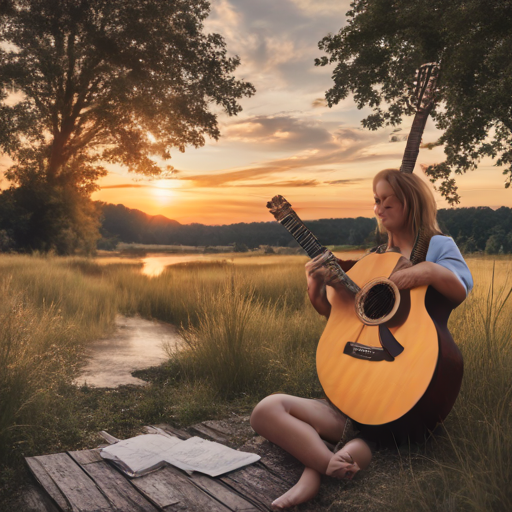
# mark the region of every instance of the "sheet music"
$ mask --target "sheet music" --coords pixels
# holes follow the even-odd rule
[[[217,443],[208,441],[198,437],[192,437],[185,441],[173,437],[169,437],[158,434],[147,434],[128,439],[102,449],[100,453],[103,458],[110,459],[114,461],[126,472],[132,476],[140,476],[166,462],[185,471],[197,471],[213,476],[217,476],[260,460],[260,456],[250,453],[238,451]]]
[[[242,452],[235,450],[218,443],[208,441],[198,437],[192,437],[185,441],[180,445],[174,446],[172,450],[167,453],[165,460],[171,464],[181,469],[187,470],[198,471],[213,476],[217,476],[239,468],[245,465],[250,464],[259,460],[260,456],[252,453]]]
[[[167,458],[172,450],[176,445],[185,442],[177,438],[159,435],[150,434],[146,435],[142,435],[122,441],[102,449],[100,453],[103,458],[122,461],[133,473],[142,472],[157,465]]]

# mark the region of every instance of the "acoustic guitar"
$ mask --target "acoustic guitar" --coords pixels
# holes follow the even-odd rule
[[[316,360],[319,380],[328,399],[346,415],[356,421],[366,425],[381,425],[401,420],[411,428],[425,425],[430,431],[448,415],[459,393],[463,370],[462,356],[447,328],[447,321],[454,305],[432,287],[424,286],[399,292],[394,283],[388,279],[402,255],[393,252],[371,253],[361,259],[345,274],[338,261],[317,239],[301,220],[282,196],[275,196],[267,205],[273,215],[292,235],[311,258],[325,254],[325,264],[344,285],[328,295],[331,305],[331,312],[327,324],[318,344]]]

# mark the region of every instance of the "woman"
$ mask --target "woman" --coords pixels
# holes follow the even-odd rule
[[[375,202],[374,210],[381,230],[388,233],[388,245],[379,247],[378,251],[399,251],[404,257],[390,278],[400,290],[430,285],[444,296],[455,306],[460,304],[472,288],[472,279],[469,270],[453,240],[441,234],[436,219],[436,204],[432,193],[426,184],[417,176],[391,169],[382,171],[375,176],[373,183]],[[365,425],[358,425],[363,435],[350,439],[350,432],[353,422],[327,401],[306,399],[276,393],[264,399],[255,408],[251,416],[251,425],[256,432],[286,450],[305,465],[304,472],[296,485],[272,503],[274,509],[284,509],[304,502],[314,497],[319,490],[321,473],[340,479],[350,479],[361,469],[365,469],[371,461],[372,453],[369,445],[380,440],[365,433]],[[309,298],[317,311],[328,318],[331,310],[330,300],[344,285],[335,283],[319,256],[306,264],[306,270]],[[419,229],[431,239],[425,261],[412,266],[409,260]],[[333,454],[327,447],[324,440],[334,444],[348,440],[345,445]],[[371,433],[371,426],[366,431]]]

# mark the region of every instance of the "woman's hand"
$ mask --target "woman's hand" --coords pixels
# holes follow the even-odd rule
[[[413,266],[406,267],[404,262],[404,267],[399,267],[401,261],[400,259],[394,273],[388,278],[396,284],[399,290],[415,288],[421,286],[430,285],[455,304],[458,305],[466,298],[466,291],[463,285],[452,271],[438,264],[424,261]]]
[[[325,266],[325,262],[334,255],[329,251],[325,251],[325,252],[316,257],[308,262],[305,266],[308,283],[316,283],[319,285],[327,285],[334,286],[338,281],[336,273],[332,270]]]
[[[322,268],[325,269],[325,267],[323,267],[323,263],[321,263],[322,254],[310,260],[305,264],[306,275],[309,281],[311,279],[314,281],[324,282]]]
[[[392,281],[396,284],[399,290],[405,289],[409,289],[420,285],[415,283],[419,282],[418,281],[418,277],[414,271],[412,264],[409,259],[402,256],[399,260],[393,271],[393,272],[389,278]]]

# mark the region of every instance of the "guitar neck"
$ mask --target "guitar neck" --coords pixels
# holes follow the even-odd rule
[[[323,247],[315,236],[304,224],[295,212],[290,208],[289,212],[283,219],[279,221],[292,235],[299,244],[305,251],[311,259],[315,258],[327,250],[324,246]]]
[[[273,215],[290,233],[299,244],[303,248],[310,258],[315,258],[328,250],[321,244],[312,232],[307,228],[288,202],[281,196],[276,196],[267,205]],[[333,271],[337,277],[349,290],[355,294],[360,290],[359,286],[345,273],[334,256],[330,256],[324,264]]]
[[[429,107],[416,112],[408,139],[402,162],[400,169],[401,172],[412,173],[418,156],[422,135],[432,106]]]

